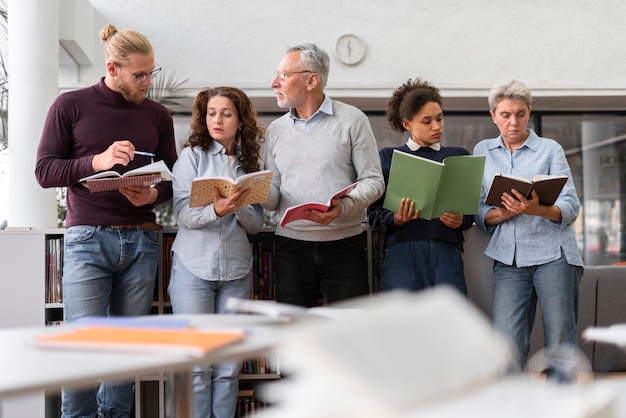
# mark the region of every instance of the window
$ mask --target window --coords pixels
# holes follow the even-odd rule
[[[626,259],[626,116],[616,113],[563,113],[534,111],[528,126],[540,135],[554,139],[562,145],[567,156],[581,204],[581,213],[574,226],[580,250],[586,265],[607,265]],[[477,142],[482,139],[495,137],[499,134],[488,113],[484,112],[446,112],[443,145],[460,146],[471,152]],[[383,112],[367,112],[379,148],[403,145],[408,138],[408,134],[392,131]],[[265,126],[281,114],[264,114],[261,123]]]

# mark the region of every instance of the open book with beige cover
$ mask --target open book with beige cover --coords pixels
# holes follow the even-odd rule
[[[198,177],[193,180],[191,189],[190,202],[190,208],[203,207],[213,203],[214,197],[214,188],[218,189],[222,197],[229,197],[242,189],[252,189],[244,204],[264,203],[268,198],[273,175],[272,171],[266,170],[251,172],[239,177],[236,181],[228,177],[221,176],[213,177]]]

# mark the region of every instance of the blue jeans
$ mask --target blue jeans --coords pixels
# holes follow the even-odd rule
[[[307,307],[313,307],[318,305],[321,285],[326,293],[327,302],[331,303],[368,294],[369,290],[367,271],[367,256],[365,238],[363,233],[355,236],[339,240],[322,242],[297,240],[279,236],[274,236],[274,267],[277,301],[290,304]]]
[[[64,317],[66,322],[85,316],[132,316],[149,314],[151,310],[159,255],[157,231],[122,230],[99,226],[73,226],[67,229],[64,242],[63,289]],[[101,416],[115,418],[130,417],[134,399],[134,382],[114,382],[103,384],[98,388],[82,390],[62,390],[62,418]]]
[[[174,314],[211,314],[225,312],[225,305],[228,297],[250,298],[252,279],[252,272],[243,278],[229,281],[211,281],[202,279],[196,276],[183,265],[174,253],[172,260],[172,272],[168,290]],[[237,360],[203,367],[195,367],[192,372],[193,396],[193,411],[196,418],[233,418],[236,412],[239,378],[242,362]]]
[[[418,240],[409,242],[400,243],[389,247],[386,253],[383,265],[383,290],[402,289],[415,291],[438,285],[447,284],[453,286],[463,294],[468,295],[464,273],[464,265],[460,250],[455,244],[437,240]]]
[[[576,329],[579,286],[583,271],[582,267],[569,265],[562,254],[561,259],[541,265],[520,268],[495,261],[493,271],[494,280],[493,287],[493,314],[495,328],[511,339],[518,352],[520,366],[525,368],[530,345],[530,337],[535,317],[536,303],[539,302],[542,315],[548,365],[548,378],[558,381],[568,381],[573,379],[577,363],[577,340]]]

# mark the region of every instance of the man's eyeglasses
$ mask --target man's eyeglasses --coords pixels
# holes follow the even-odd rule
[[[286,71],[276,71],[275,73],[275,77],[277,77],[282,81],[283,81],[288,77],[293,74],[306,73],[310,73],[314,72],[309,70],[306,70],[302,71],[290,71],[292,72]]]
[[[137,84],[143,84],[148,78],[153,79],[162,69],[157,63],[156,67],[149,73],[146,73],[134,74],[130,72],[120,65],[116,64],[117,66],[132,76]]]

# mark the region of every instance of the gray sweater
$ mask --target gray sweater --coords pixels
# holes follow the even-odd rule
[[[277,226],[276,235],[307,241],[332,241],[356,235],[362,232],[361,223],[365,220],[365,209],[383,193],[384,185],[377,145],[367,116],[356,107],[332,100],[327,96],[317,113],[306,121],[296,121],[290,112],[271,123],[266,132],[265,168],[274,171],[273,186],[268,200],[263,206],[269,210],[277,210],[273,218],[278,226],[285,210],[289,207],[309,202],[327,203],[332,195],[354,182],[359,183],[342,201],[343,214],[329,225],[322,225],[306,220],[300,220],[289,223],[283,227]]]

